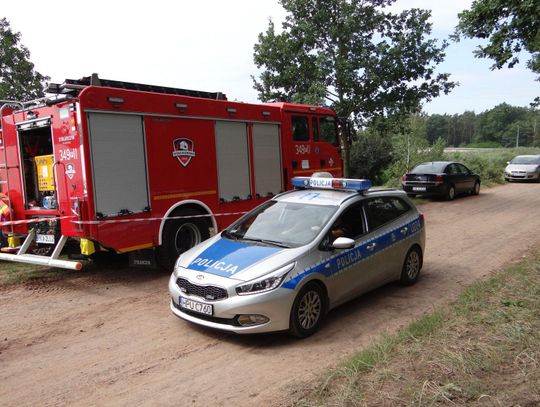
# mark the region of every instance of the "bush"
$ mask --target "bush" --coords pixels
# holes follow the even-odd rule
[[[540,154],[540,148],[522,148],[502,149],[494,150],[447,153],[444,154],[444,159],[454,161],[458,161],[463,163],[473,171],[479,174],[484,185],[497,184],[504,183],[504,169],[509,161],[517,155],[534,154]]]

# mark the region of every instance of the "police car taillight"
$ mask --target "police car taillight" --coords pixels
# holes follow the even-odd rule
[[[294,177],[291,181],[293,187],[305,189],[306,188],[335,189],[339,189],[354,190],[360,192],[368,190],[372,185],[371,181],[366,179],[351,179],[335,178],[303,177]]]

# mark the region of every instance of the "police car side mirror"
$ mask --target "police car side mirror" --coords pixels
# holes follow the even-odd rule
[[[332,243],[332,247],[336,249],[348,249],[354,247],[355,243],[355,241],[349,238],[343,237],[339,237]]]

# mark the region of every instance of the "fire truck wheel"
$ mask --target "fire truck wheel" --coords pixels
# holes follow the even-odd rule
[[[162,245],[156,249],[156,256],[158,264],[163,268],[167,270],[172,270],[179,255],[192,247],[209,238],[209,226],[205,218],[200,218],[195,217],[183,219],[175,219],[167,221],[163,229],[162,240]],[[186,209],[182,211],[174,214],[171,216],[195,216],[202,214],[194,209]]]

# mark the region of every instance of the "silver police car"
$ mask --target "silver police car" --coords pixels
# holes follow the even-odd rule
[[[411,285],[417,281],[422,266],[425,238],[424,218],[403,191],[371,188],[371,182],[366,180],[297,177],[292,180],[295,190],[283,193],[252,210],[219,234],[183,253],[177,261],[169,282],[170,308],[176,316],[199,325],[239,333],[255,333],[287,330],[294,336],[305,337],[317,331],[326,313],[341,304],[381,285],[396,280],[405,285]]]

